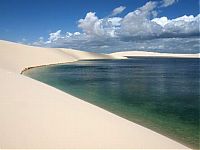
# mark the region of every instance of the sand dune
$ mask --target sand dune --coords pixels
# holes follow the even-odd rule
[[[82,59],[105,59],[124,58],[120,56],[98,54],[67,49],[42,48],[22,45],[5,41],[0,41],[0,96],[0,148],[176,148],[185,149],[187,147],[155,132],[117,116],[104,110],[75,97],[49,86],[40,82],[21,75],[20,73],[24,68],[43,65],[70,62]]]
[[[126,51],[122,52],[117,52],[109,54],[112,56],[119,57],[127,57],[125,56],[130,57],[166,57],[171,58],[169,57],[178,58],[200,58],[200,54],[199,53],[197,54],[180,54],[164,53],[153,52],[141,51]]]
[[[44,65],[59,63],[71,62],[76,61],[80,59],[111,59],[116,57],[108,55],[92,53],[69,49],[49,48],[45,48],[29,46],[20,44],[18,44],[6,41],[1,41],[0,39],[0,53],[1,51],[0,58],[0,67],[9,70],[16,72],[20,72],[25,68]]]

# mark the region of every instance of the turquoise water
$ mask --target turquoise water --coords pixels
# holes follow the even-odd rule
[[[199,88],[200,80],[199,59],[186,59],[164,58],[131,58],[127,60],[109,60],[87,61],[81,61],[73,63],[31,69],[25,72],[25,75],[53,86],[64,91],[116,114],[129,120],[135,122],[178,141],[192,148],[199,148],[199,123],[200,119],[199,114],[199,109],[200,99]]]

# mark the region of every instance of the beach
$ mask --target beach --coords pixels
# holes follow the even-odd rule
[[[90,59],[126,59],[126,57],[124,56],[169,57],[199,58],[199,54],[164,54],[149,52],[121,52],[109,54],[100,54],[69,49],[57,48],[45,48],[29,46],[0,40],[0,79],[1,83],[0,90],[1,91],[0,98],[0,122],[0,148],[150,148],[166,149],[170,148],[177,149],[189,149],[189,148],[175,141],[135,123],[129,121],[109,112],[50,86],[25,76],[21,74],[22,71],[32,67],[71,62]]]

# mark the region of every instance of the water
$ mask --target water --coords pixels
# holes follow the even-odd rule
[[[192,148],[199,148],[199,119],[199,107],[200,101],[199,86],[200,82],[199,59],[186,59],[164,58],[131,58],[127,60],[110,60],[88,61],[81,61],[73,63],[37,68],[26,71],[25,74],[30,77],[41,81],[64,91],[116,114],[129,120],[135,122],[144,126],[178,141]]]

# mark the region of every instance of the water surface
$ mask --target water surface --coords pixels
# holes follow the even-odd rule
[[[26,75],[55,87],[91,103],[103,108],[129,120],[135,122],[178,141],[192,148],[198,148],[200,131],[199,130],[199,104],[200,100],[199,87],[200,82],[199,79],[200,74],[199,67],[199,59],[187,59],[165,58],[132,58],[127,60],[109,60],[87,61],[81,61],[73,63],[37,68],[26,71],[25,74]]]

